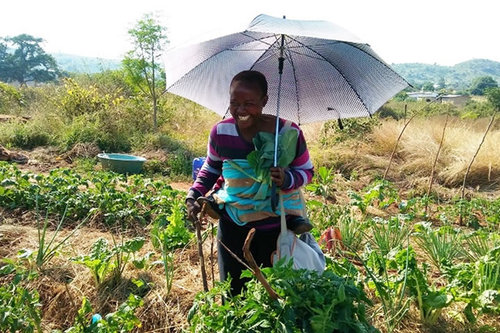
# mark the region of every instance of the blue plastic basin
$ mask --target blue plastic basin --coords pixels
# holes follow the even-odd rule
[[[124,174],[136,174],[142,172],[143,165],[146,159],[142,157],[131,155],[110,153],[112,154],[105,153],[101,153],[97,155],[102,165],[103,169],[112,171]]]

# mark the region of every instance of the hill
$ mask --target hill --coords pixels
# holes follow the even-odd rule
[[[107,59],[74,55],[58,53],[53,53],[55,54],[51,54],[55,59],[57,63],[62,70],[67,72],[80,73],[94,73],[101,72],[107,70],[112,70],[120,68],[121,64],[121,61],[116,59]]]
[[[500,62],[484,59],[474,59],[451,66],[446,66],[417,63],[404,63],[391,65],[394,69],[414,86],[419,86],[427,82],[438,83],[444,79],[446,88],[450,88],[458,90],[462,90],[467,89],[475,78],[483,76],[490,76],[500,83]]]
[[[490,76],[500,83],[500,62],[484,59],[474,59],[451,66],[445,66],[420,63],[403,63],[391,65],[395,70],[413,85],[417,87],[429,82],[437,84],[444,79],[446,88],[458,90],[463,90],[467,89],[475,78],[482,76]],[[52,55],[56,60],[61,69],[68,72],[81,73],[95,73],[107,70],[119,69],[121,65],[121,61],[117,59],[107,59],[56,53]]]

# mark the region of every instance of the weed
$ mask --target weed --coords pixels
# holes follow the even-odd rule
[[[450,226],[443,226],[437,229],[432,229],[429,222],[422,222],[414,225],[415,231],[414,235],[416,242],[419,246],[428,256],[434,265],[442,272],[448,267],[452,265],[454,261],[458,259],[462,252],[461,246],[462,238],[460,231],[455,229]]]
[[[401,215],[391,217],[387,220],[379,218],[373,218],[370,223],[372,236],[370,239],[373,246],[378,249],[385,256],[394,249],[400,249],[402,245],[409,235],[411,228],[408,224],[408,219],[406,215],[401,214]]]
[[[69,238],[73,236],[76,231],[86,222],[88,218],[83,219],[72,231],[65,236],[62,240],[55,242],[55,239],[59,233],[64,221],[66,210],[65,212],[57,225],[56,229],[51,239],[47,243],[46,238],[46,233],[49,221],[47,212],[43,226],[40,223],[40,218],[38,214],[37,217],[38,245],[38,249],[36,253],[36,260],[35,262],[38,269],[41,269],[43,265],[47,264],[56,254],[58,250]],[[38,206],[37,209],[38,212]]]

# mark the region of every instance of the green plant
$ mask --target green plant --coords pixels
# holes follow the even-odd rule
[[[253,279],[247,284],[248,288],[243,294],[233,298],[227,297],[230,284],[226,283],[219,284],[208,292],[198,294],[188,316],[191,332],[325,332],[378,332],[375,328],[369,324],[365,314],[365,308],[370,302],[359,285],[355,285],[353,281],[342,278],[328,270],[319,276],[316,272],[304,270],[293,270],[290,264],[280,263],[276,267],[263,269],[273,289],[281,296],[278,300],[272,300],[268,295],[260,283]],[[225,301],[221,305],[216,301],[220,297],[225,297]],[[251,278],[250,272],[246,271],[244,275]]]
[[[64,331],[66,333],[105,333],[126,332],[130,332],[142,326],[140,321],[134,313],[137,308],[143,305],[142,299],[138,296],[130,294],[127,300],[119,306],[118,310],[108,314],[103,319],[100,315],[92,317],[92,319],[87,318],[93,311],[90,302],[84,297],[73,326]]]
[[[162,250],[162,254],[164,251],[169,251],[178,248],[184,247],[193,237],[193,233],[188,230],[186,226],[185,213],[185,206],[183,200],[179,198],[173,200],[171,213],[169,214],[164,213],[158,215],[153,224],[152,232],[153,238],[153,245]]]
[[[141,237],[136,237],[123,242],[123,238],[119,244],[115,243],[112,252],[114,255],[115,260],[113,266],[115,267],[114,272],[114,278],[120,280],[123,274],[126,265],[130,262],[137,268],[144,268],[145,264],[145,260],[144,258],[137,260],[136,254],[143,246],[145,242],[145,238]]]
[[[146,178],[141,175],[125,176],[110,172],[91,172],[81,174],[69,169],[54,169],[48,175],[25,172],[20,170],[14,165],[4,162],[0,162],[0,206],[10,209],[20,208],[27,209],[34,209],[38,203],[39,208],[57,216],[62,216],[66,211],[67,223],[85,218],[91,211],[94,221],[101,221],[110,226],[120,223],[123,229],[137,224],[145,225],[162,216],[169,216],[176,198],[180,198],[181,192],[174,190],[163,181]],[[182,207],[178,202],[176,207]]]
[[[444,271],[445,268],[452,265],[454,260],[455,260],[461,255],[462,251],[461,245],[462,239],[462,235],[459,230],[455,229],[450,226],[443,226],[437,229],[432,229],[430,222],[422,222],[414,225],[415,232],[414,237],[415,241],[419,246],[428,256],[432,262],[440,271]]]
[[[315,175],[314,181],[306,185],[306,189],[312,192],[316,195],[321,195],[325,200],[330,199],[333,191],[335,175],[333,173],[333,168],[328,168],[321,166],[317,171]]]
[[[477,321],[477,314],[474,314],[474,309],[478,310],[479,314],[486,313],[500,314],[500,247],[498,246],[489,250],[485,256],[481,257],[474,263],[458,263],[448,268],[445,273],[449,281],[449,289],[453,295],[456,301],[464,302],[466,306],[463,311],[464,316],[469,322],[474,323]]]
[[[379,249],[383,255],[386,255],[394,249],[400,249],[402,245],[409,235],[411,230],[408,224],[408,216],[401,214],[386,219],[378,218],[372,218],[370,221],[370,228],[372,237],[368,237],[371,241],[372,245]]]
[[[89,254],[72,258],[70,259],[76,263],[85,265],[86,267],[90,269],[97,285],[100,285],[111,270],[114,268],[111,263],[112,253],[108,248],[108,241],[103,238],[99,238],[92,246]]]
[[[478,261],[482,257],[488,254],[491,249],[497,247],[500,243],[500,235],[496,233],[489,233],[484,230],[480,229],[472,232],[464,237],[467,246],[465,250],[465,254],[471,262]]]
[[[43,226],[41,224],[39,215],[37,215],[37,225],[38,245],[38,249],[36,252],[36,258],[35,262],[37,267],[40,269],[52,259],[56,255],[58,250],[83,224],[87,221],[88,217],[84,219],[69,233],[61,240],[56,242],[55,240],[60,231],[64,221],[65,217],[65,213],[64,212],[52,236],[48,242],[46,240],[46,234],[48,226],[49,221],[47,212]],[[37,209],[38,212],[38,206]]]
[[[167,230],[163,224],[162,226],[161,220],[157,220],[154,224],[151,233],[151,241],[155,249],[161,251],[161,265],[163,265],[164,272],[166,285],[167,289],[167,297],[170,293],[172,286],[175,268],[174,263],[174,255],[171,251],[171,244],[169,244],[170,236],[171,232]]]
[[[101,285],[112,272],[111,278],[115,281],[119,281],[126,266],[130,261],[138,268],[144,267],[143,261],[139,260],[135,260],[135,253],[139,251],[142,247],[144,245],[145,239],[141,237],[137,237],[118,244],[115,243],[114,247],[110,248],[108,246],[108,241],[103,238],[99,238],[92,246],[89,254],[71,258],[75,263],[82,264],[91,270],[92,273],[97,286]]]
[[[10,283],[0,285],[0,330],[3,332],[42,332],[41,321],[41,305],[39,301],[39,293],[35,290],[29,290],[22,285],[23,281],[31,280],[35,278],[36,274],[20,265],[15,260],[4,258],[0,270],[0,276],[4,278],[9,277]]]
[[[367,207],[371,205],[375,205],[381,208],[386,208],[390,205],[399,202],[399,196],[396,190],[391,183],[385,180],[377,180],[371,184],[364,190],[365,194],[359,194],[350,190],[349,194],[351,201],[351,205],[356,206],[362,211],[360,212],[366,213]]]
[[[409,245],[407,240],[407,245],[405,250],[400,250],[399,252],[395,250],[385,255],[377,251],[371,249],[368,244],[366,251],[364,252],[365,260],[356,255],[357,259],[361,262],[366,272],[366,278],[368,287],[375,290],[381,302],[380,308],[383,311],[385,324],[389,333],[396,329],[409,310],[411,299],[406,297],[405,299],[409,258]],[[395,258],[401,258],[401,251],[405,251],[406,257],[403,268],[399,270]]]
[[[422,269],[420,269],[416,260],[414,251],[409,247],[406,252],[401,252],[396,255],[395,260],[399,268],[407,270],[406,274],[407,278],[406,284],[410,295],[415,299],[420,315],[421,320],[425,323],[430,324],[435,324],[443,309],[451,304],[453,298],[446,287],[437,288],[433,284],[429,284],[427,274],[428,265],[425,263],[421,264]]]

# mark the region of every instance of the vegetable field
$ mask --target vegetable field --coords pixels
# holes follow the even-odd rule
[[[164,180],[141,175],[125,176],[103,171],[78,171],[62,168],[46,172],[34,172],[2,162],[0,166],[0,314],[0,332],[355,332],[416,332],[420,331],[457,332],[494,332],[500,329],[500,198],[493,196],[449,196],[423,195],[399,188],[397,184],[379,179],[365,181],[353,174],[349,179],[325,167],[318,168],[314,182],[305,189],[309,214],[315,226],[313,231],[327,256],[327,270],[321,275],[304,271],[295,271],[285,264],[262,270],[279,298],[273,301],[250,272],[244,273],[252,279],[244,295],[233,298],[228,297],[228,285],[216,282],[215,225],[208,223],[202,236],[210,289],[203,293],[196,243],[191,224],[185,218],[184,191],[174,189]]]

